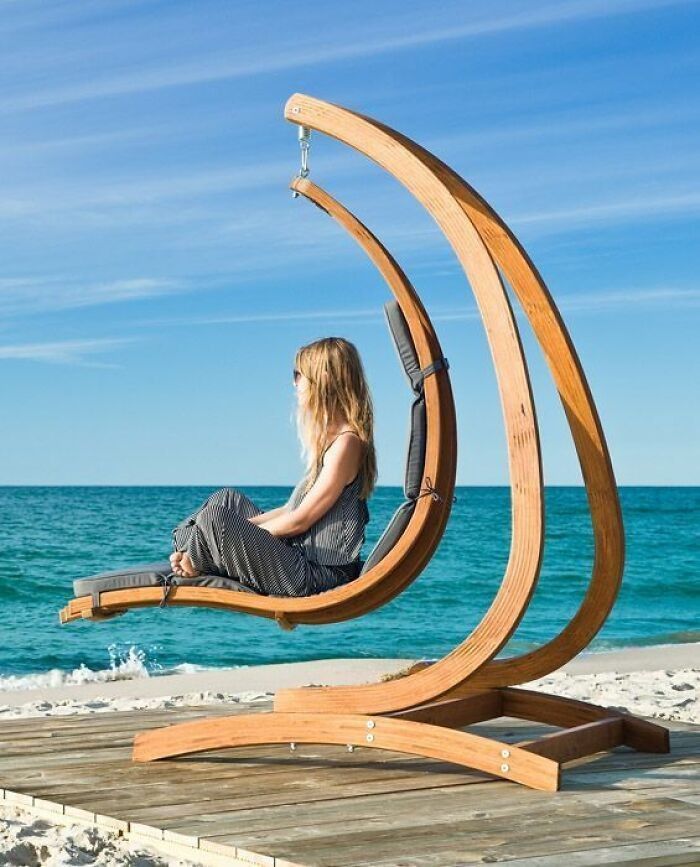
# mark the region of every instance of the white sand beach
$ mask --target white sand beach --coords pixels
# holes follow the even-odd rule
[[[412,659],[332,659],[327,660],[199,671],[195,673],[158,676],[0,692],[0,720],[40,716],[171,708],[188,705],[200,706],[208,704],[269,701],[277,689],[315,684],[326,685],[365,683],[402,671],[417,661]],[[698,694],[700,675],[700,642],[625,649],[607,652],[585,653],[552,674],[522,686],[534,689],[540,689],[653,718],[699,723]]]
[[[400,659],[356,660],[341,659],[232,669],[207,670],[195,673],[6,692],[0,693],[0,721],[54,715],[87,714],[231,703],[257,703],[269,701],[277,689],[290,686],[371,682],[403,670],[417,660]],[[659,720],[676,720],[700,725],[700,643],[622,649],[614,652],[587,653],[546,677],[522,686],[551,692]],[[110,833],[70,824],[59,826],[43,818],[36,818],[20,806],[4,804],[0,812],[0,865],[114,865],[121,867],[154,867],[189,863],[162,855]]]

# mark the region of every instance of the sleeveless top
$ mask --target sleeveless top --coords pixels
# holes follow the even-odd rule
[[[369,520],[369,513],[366,500],[360,498],[361,474],[359,470],[354,479],[344,487],[338,498],[328,511],[305,531],[295,536],[287,537],[287,541],[301,548],[307,559],[313,563],[331,566],[341,566],[358,562],[362,546],[365,540],[365,527]],[[293,491],[287,504],[287,508],[290,512],[301,503],[305,496],[302,492],[305,480],[303,477]],[[331,445],[334,440],[324,449],[324,453]]]

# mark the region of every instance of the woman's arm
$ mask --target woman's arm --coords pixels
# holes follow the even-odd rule
[[[285,505],[250,517],[248,520],[252,523],[260,525],[262,523],[278,516],[287,511],[286,503]]]
[[[293,536],[304,532],[327,512],[337,500],[346,484],[350,482],[358,472],[362,456],[362,443],[355,437],[338,437],[325,454],[321,471],[313,485],[297,508],[289,511],[283,507],[279,514],[268,520],[261,521],[259,525],[275,536]]]

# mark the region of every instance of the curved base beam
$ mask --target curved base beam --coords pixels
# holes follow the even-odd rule
[[[558,791],[560,784],[560,768],[563,763],[624,744],[641,751],[669,752],[669,732],[662,727],[634,717],[585,703],[526,690],[506,688],[476,691],[471,695],[401,711],[390,716],[350,714],[270,713],[212,718],[183,723],[137,734],[134,741],[133,761],[143,762],[233,747],[279,743],[331,744],[391,750],[452,763],[544,791]],[[496,719],[504,715],[566,727],[536,740],[513,744],[458,730],[468,724]]]
[[[326,715],[271,713],[199,720],[141,733],[134,738],[133,761],[143,762],[223,748],[276,743],[332,744],[382,749],[418,755],[464,766],[545,791],[557,791],[559,784],[559,766],[557,762],[524,749],[462,731],[449,731],[440,726],[406,720],[375,716],[330,714]]]

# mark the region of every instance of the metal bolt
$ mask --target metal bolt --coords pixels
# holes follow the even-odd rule
[[[295,113],[299,113],[300,109],[297,105],[292,108],[292,112]]]
[[[368,720],[366,725],[368,729],[371,729],[375,727],[375,722],[372,720]]]
[[[509,765],[507,764],[503,764],[500,766],[500,770],[505,773],[509,771]]]
[[[510,755],[510,754],[509,750],[505,749],[504,748],[501,752],[501,756],[504,758],[508,758]]]
[[[289,747],[290,745],[290,750],[292,751],[296,750],[296,743],[294,742],[290,742]]]
[[[374,735],[370,733],[366,735],[366,740],[371,743],[374,739]]]
[[[348,744],[347,747],[347,751],[350,753],[354,752],[354,745],[350,744]]]

